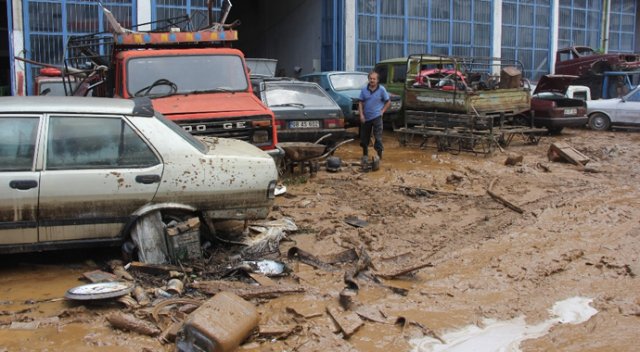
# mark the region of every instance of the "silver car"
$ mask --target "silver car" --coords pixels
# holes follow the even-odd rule
[[[613,127],[640,127],[640,86],[620,98],[587,101],[587,114],[589,117],[588,124],[591,129],[596,130],[607,130]]]
[[[122,242],[137,219],[150,212],[160,210],[163,214],[172,212],[199,216],[206,222],[210,219],[242,219],[266,217],[273,202],[277,173],[274,161],[268,154],[245,142],[211,137],[200,141],[154,111],[148,98],[135,100],[77,97],[0,97],[0,252],[19,252],[80,246],[114,245]]]

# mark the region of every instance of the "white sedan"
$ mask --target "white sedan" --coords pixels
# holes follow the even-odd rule
[[[593,100],[587,102],[587,114],[589,117],[588,124],[591,129],[596,130],[607,130],[613,127],[640,127],[640,86],[639,86],[626,95],[620,98]]]

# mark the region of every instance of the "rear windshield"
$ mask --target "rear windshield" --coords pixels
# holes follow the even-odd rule
[[[187,132],[177,124],[163,116],[162,114],[156,112],[155,117],[162,122],[168,127],[199,151],[204,154],[208,153],[208,148],[206,144],[203,143]]]
[[[367,74],[342,74],[338,75],[331,75],[330,80],[333,87],[336,91],[347,90],[359,90],[363,88],[368,82]]]
[[[335,104],[331,98],[318,86],[314,84],[267,84],[265,90],[264,89],[266,103],[270,107],[296,105],[303,107],[334,107]]]

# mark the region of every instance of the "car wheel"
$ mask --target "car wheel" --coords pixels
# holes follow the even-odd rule
[[[604,131],[609,129],[611,123],[609,117],[604,114],[600,113],[597,113],[590,116],[589,121],[589,127],[594,130]]]

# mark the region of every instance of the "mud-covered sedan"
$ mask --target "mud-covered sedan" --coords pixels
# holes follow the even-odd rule
[[[267,107],[271,109],[275,115],[279,142],[314,142],[326,135],[330,134],[331,136],[323,140],[335,142],[345,139],[346,135],[344,116],[340,108],[324,90],[315,83],[299,81],[291,79],[269,78],[253,80],[254,91]]]
[[[267,153],[243,141],[210,137],[200,141],[153,110],[149,99],[143,98],[134,100],[79,97],[2,97],[0,101],[0,252],[19,252],[85,246],[117,245],[126,239],[132,226],[148,213],[159,211],[163,215],[177,214],[201,217],[205,223],[213,219],[266,218],[273,201],[277,173],[274,161]]]
[[[594,130],[607,130],[613,127],[640,127],[640,86],[620,98],[593,100],[587,102],[587,114],[589,118],[588,123],[589,127]]]

